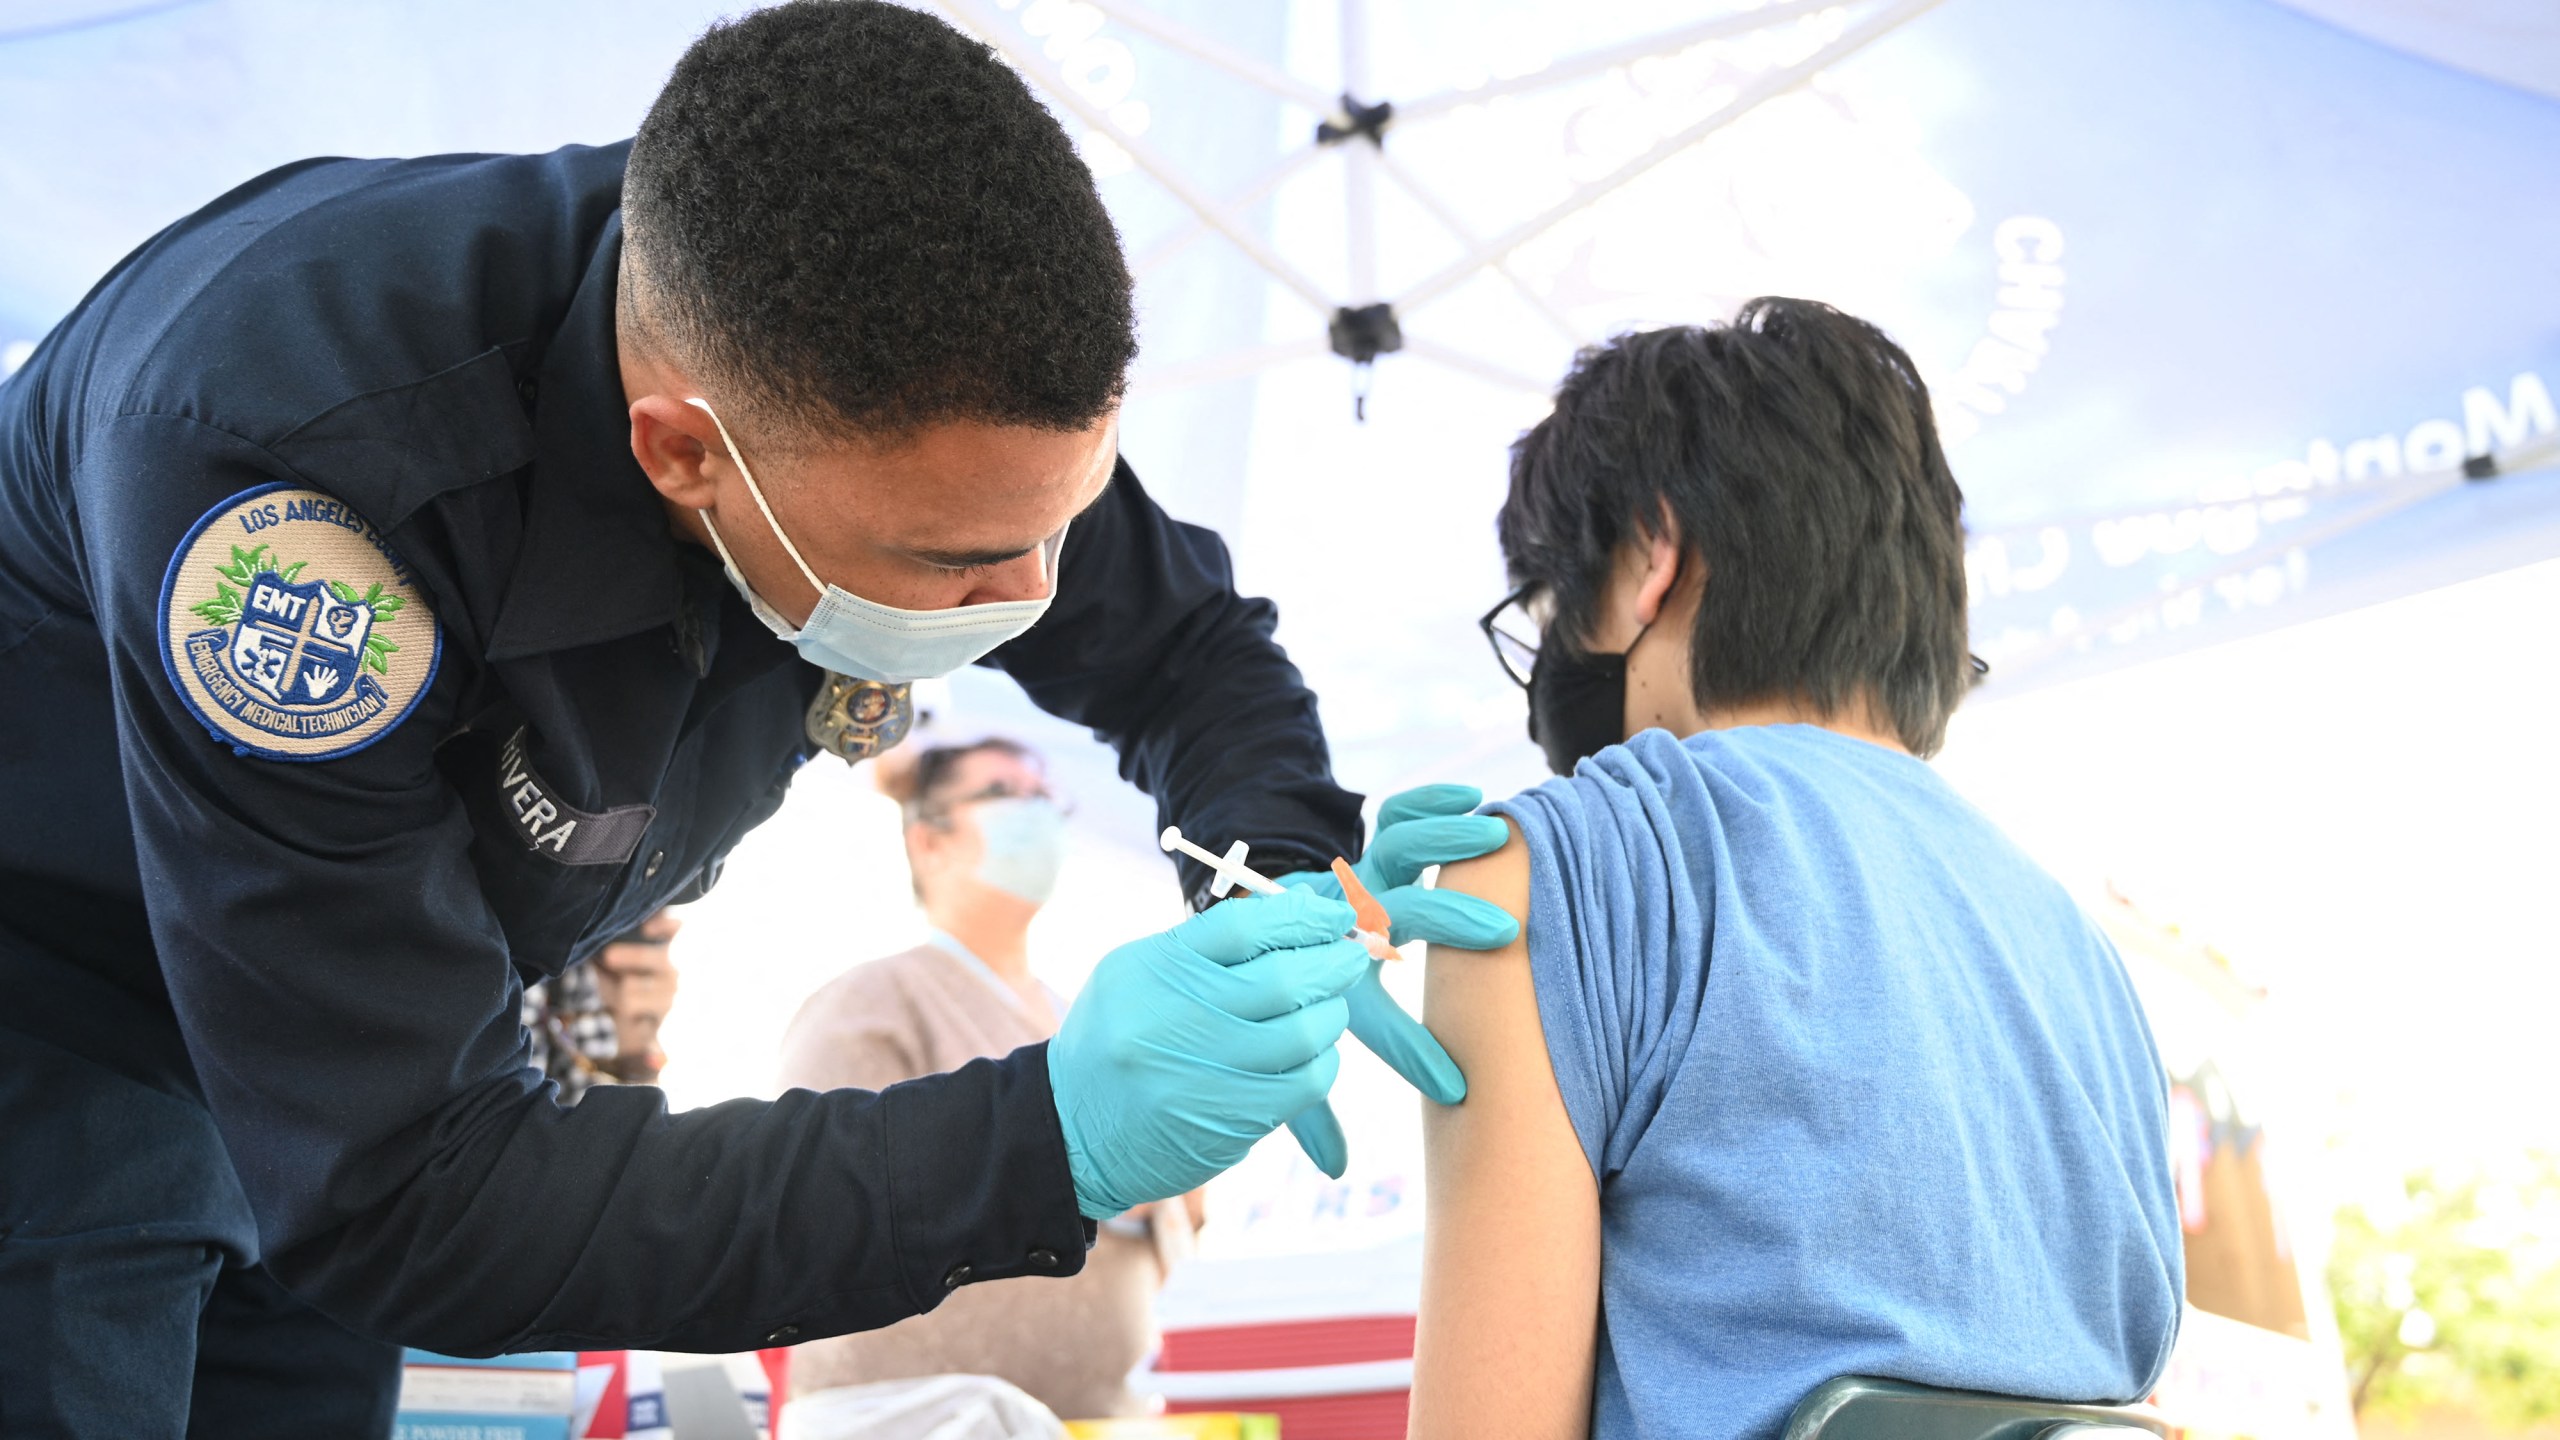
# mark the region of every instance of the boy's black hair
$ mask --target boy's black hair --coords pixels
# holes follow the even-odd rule
[[[1825,715],[1859,714],[1866,702],[1915,754],[1931,755],[1943,742],[1947,720],[1971,685],[1959,489],[1943,457],[1925,385],[1906,354],[1876,327],[1815,301],[1766,297],[1746,302],[1728,326],[1670,328],[1626,335],[1580,353],[1548,416],[1517,441],[1498,534],[1514,584],[1544,586],[1552,607],[1542,644],[1584,645],[1619,546],[1658,534],[1665,506],[1708,577],[1693,636],[1692,688],[1701,708],[1774,700],[1796,700]]]
[[[702,378],[799,433],[894,436],[952,418],[1074,431],[1092,423],[1120,398],[1135,345],[1130,279],[1115,229],[1067,135],[1016,74],[987,48],[934,17],[879,0],[796,0],[712,26],[681,57],[632,143],[624,190],[626,238],[642,287],[625,308]]]

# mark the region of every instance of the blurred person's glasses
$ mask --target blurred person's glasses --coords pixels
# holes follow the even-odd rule
[[[1527,688],[1536,663],[1546,607],[1541,585],[1534,582],[1515,590],[1479,620],[1479,628],[1485,635],[1505,673],[1520,687]]]
[[[973,792],[938,800],[919,808],[920,815],[937,820],[943,819],[960,807],[990,801],[1012,799],[1029,799],[1044,800],[1055,806],[1063,817],[1073,818],[1074,805],[1043,784],[1024,784],[999,780]]]

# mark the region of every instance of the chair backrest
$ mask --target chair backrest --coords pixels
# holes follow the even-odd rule
[[[1783,1440],[2142,1440],[2169,1435],[2167,1422],[2147,1408],[2067,1404],[1928,1387],[1888,1380],[1849,1376],[1826,1382],[1798,1405]]]

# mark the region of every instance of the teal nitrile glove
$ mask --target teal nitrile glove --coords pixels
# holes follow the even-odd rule
[[[1417,940],[1468,949],[1495,949],[1517,938],[1518,923],[1500,908],[1473,897],[1423,888],[1417,882],[1425,867],[1481,856],[1501,847],[1509,837],[1508,825],[1497,817],[1473,815],[1483,796],[1475,787],[1441,784],[1400,791],[1382,803],[1371,844],[1352,870],[1389,912],[1397,945]],[[1431,1100],[1453,1105],[1465,1097],[1465,1078],[1437,1040],[1387,993],[1379,977],[1381,963],[1372,961],[1360,982],[1348,992],[1349,1027],[1360,1040]],[[1302,1149],[1328,1175],[1337,1178],[1347,1169],[1347,1143],[1329,1103],[1294,1116],[1289,1124]],[[1339,897],[1341,886],[1329,872],[1310,872],[1280,877],[1284,886]]]
[[[1105,957],[1071,1007],[1047,1051],[1049,1074],[1080,1209],[1095,1220],[1191,1190],[1241,1161],[1254,1143],[1293,1115],[1322,1102],[1339,1069],[1336,1042],[1348,1023],[1347,989],[1360,982],[1370,962],[1362,945],[1345,937],[1356,922],[1351,908],[1340,900],[1305,892],[1244,897],[1213,907],[1169,931],[1123,945]]]

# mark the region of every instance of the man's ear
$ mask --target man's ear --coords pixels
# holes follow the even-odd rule
[[[1681,573],[1684,548],[1678,522],[1666,500],[1662,505],[1654,528],[1641,542],[1644,569],[1635,598],[1635,617],[1640,624],[1649,626],[1657,620]]]
[[[629,405],[630,443],[634,457],[657,491],[671,504],[689,512],[711,508],[717,491],[707,467],[716,455],[725,463],[726,456],[715,422],[705,410],[663,393],[643,396]]]

